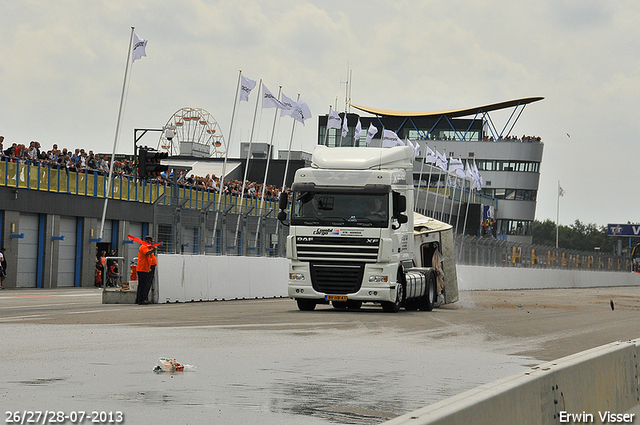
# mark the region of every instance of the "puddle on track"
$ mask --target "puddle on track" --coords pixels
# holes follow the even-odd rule
[[[320,332],[303,332],[299,330],[225,329],[217,327],[177,328],[77,325],[21,325],[0,328],[0,338],[11,360],[4,363],[0,399],[6,410],[123,411],[126,424],[165,423],[301,424],[376,424],[502,377],[518,372],[536,361],[530,358],[508,355],[508,342],[492,341],[470,326],[449,338],[427,332],[398,333],[390,329],[324,329]],[[159,357],[174,357],[180,362],[198,366],[195,371],[157,374],[152,371]]]

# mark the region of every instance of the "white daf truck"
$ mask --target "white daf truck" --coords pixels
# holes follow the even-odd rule
[[[413,212],[414,201],[413,172],[413,150],[409,147],[377,148],[329,147],[319,146],[314,150],[311,167],[297,170],[291,190],[291,199],[285,192],[280,199],[279,219],[290,226],[286,244],[287,256],[290,260],[289,273],[288,296],[296,300],[299,310],[312,310],[319,304],[331,303],[333,307],[343,309],[360,309],[363,303],[377,303],[387,312],[397,312],[402,307],[409,310],[432,310],[435,306],[458,301],[458,292],[452,226]],[[290,217],[286,213],[290,201]]]

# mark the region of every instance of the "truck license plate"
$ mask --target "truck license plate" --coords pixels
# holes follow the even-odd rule
[[[347,296],[330,295],[326,295],[325,297],[326,301],[347,301]]]

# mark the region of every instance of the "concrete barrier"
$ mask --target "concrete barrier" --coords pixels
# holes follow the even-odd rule
[[[459,291],[474,290],[539,289],[600,287],[611,286],[640,286],[640,274],[623,272],[605,272],[574,270],[548,269],[492,267],[457,265]]]
[[[222,300],[256,298],[287,297],[288,273],[288,259],[283,258],[224,256],[180,255],[160,254],[158,258],[157,275],[157,286],[158,294],[157,299],[159,303]]]
[[[288,258],[186,255],[160,254],[156,278],[158,293],[157,299],[160,303],[258,298],[287,297]],[[633,286],[640,285],[640,274],[619,272],[574,271],[547,269],[485,267],[457,265],[459,291],[478,290],[523,289],[576,288],[612,286]]]
[[[482,386],[389,421],[384,425],[450,425],[459,424],[490,425],[585,423],[640,423],[638,364],[640,339],[631,341],[612,343],[531,368],[523,372]]]

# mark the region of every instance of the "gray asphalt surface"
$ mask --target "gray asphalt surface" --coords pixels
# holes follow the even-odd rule
[[[79,288],[48,290],[5,290],[0,293],[0,336],[3,358],[0,398],[6,424],[9,411],[122,412],[126,424],[255,424],[375,424],[540,363],[614,341],[640,337],[640,294],[637,287],[566,290],[492,291],[462,292],[460,302],[428,312],[383,313],[380,308],[364,308],[359,311],[339,311],[324,305],[311,312],[299,312],[293,300],[275,299],[151,305],[102,305],[100,290]],[[197,366],[196,371],[158,374],[151,371],[162,356]]]

